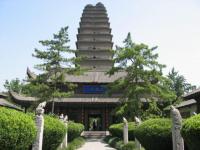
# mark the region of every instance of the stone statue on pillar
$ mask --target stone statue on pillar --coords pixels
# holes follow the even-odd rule
[[[63,140],[63,141],[60,146],[61,149],[66,148],[67,148],[68,140],[68,135],[66,131],[66,134]],[[66,114],[64,118],[64,116],[62,113],[60,117],[61,121],[63,121],[64,125],[65,123],[66,129],[68,125],[68,117]],[[61,120],[61,118],[62,118],[62,119]]]
[[[170,107],[171,111],[172,125],[172,136],[173,146],[173,150],[184,150],[184,142],[180,132],[182,125],[182,118],[178,109],[177,109],[173,106]]]
[[[46,105],[46,101],[44,102],[39,104],[37,108],[36,109],[36,120],[37,134],[36,139],[33,145],[32,150],[42,150],[43,136],[44,124],[44,120],[43,116],[44,112],[44,108]]]
[[[138,142],[137,138],[135,138],[136,149],[139,150],[141,150],[141,145],[139,141]],[[141,120],[137,117],[135,116],[134,118],[137,126],[139,126],[141,124]]]
[[[124,144],[127,144],[128,142],[128,120],[127,122],[126,118],[123,117],[123,123],[124,127],[123,128],[123,132]]]

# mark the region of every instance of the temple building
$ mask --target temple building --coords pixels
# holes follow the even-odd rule
[[[182,102],[175,107],[178,108],[183,118],[186,118],[191,116],[195,114],[193,113],[198,113],[196,114],[200,113],[200,88],[196,89],[182,96],[183,98],[183,102]]]
[[[106,72],[114,65],[112,60],[113,58],[112,48],[113,46],[111,30],[109,20],[106,9],[102,3],[98,3],[94,6],[92,5],[88,5],[84,8],[80,22],[80,26],[78,29],[77,40],[76,45],[77,49],[76,53],[76,57],[84,57],[80,63],[81,68],[87,68],[88,71],[83,74],[78,76],[66,75],[66,82],[75,83],[78,85],[73,96],[68,98],[55,99],[55,114],[61,114],[68,115],[69,120],[73,120],[77,122],[83,123],[85,126],[85,130],[99,130],[97,131],[105,130],[114,122],[113,115],[113,111],[119,103],[119,97],[122,95],[119,93],[113,94],[111,97],[106,94],[108,84],[113,82],[117,79],[125,76],[125,72],[119,72],[111,76],[107,75]],[[13,92],[10,92],[13,99],[16,103],[26,108],[28,108],[36,99],[33,97],[26,97]],[[35,78],[35,76],[28,68],[27,73],[29,78]],[[51,103],[48,103],[47,107],[47,111],[51,111]]]

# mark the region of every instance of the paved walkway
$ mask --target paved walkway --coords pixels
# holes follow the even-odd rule
[[[87,139],[85,144],[80,148],[77,150],[115,150],[115,149],[110,147],[109,145],[102,141],[102,139]]]

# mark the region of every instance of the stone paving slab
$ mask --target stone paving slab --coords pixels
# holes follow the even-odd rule
[[[115,149],[110,147],[107,143],[103,142],[103,140],[101,139],[87,139],[85,144],[80,148],[77,150],[117,150]]]

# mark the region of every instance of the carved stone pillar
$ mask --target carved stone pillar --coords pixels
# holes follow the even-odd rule
[[[36,120],[37,134],[36,139],[33,145],[32,150],[42,150],[43,137],[44,123],[44,117],[43,119],[44,109],[42,109],[46,106],[46,102],[42,102],[44,103],[40,103],[36,109]]]
[[[172,136],[173,146],[173,150],[184,150],[184,142],[182,137],[180,133],[180,132],[182,125],[182,118],[178,109],[177,109],[173,106],[171,106],[171,110],[172,126]]]

